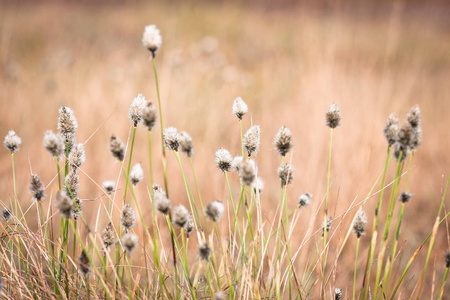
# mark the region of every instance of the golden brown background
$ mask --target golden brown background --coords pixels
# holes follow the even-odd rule
[[[240,153],[238,121],[231,113],[232,101],[240,95],[248,104],[250,111],[244,118],[244,131],[252,124],[260,125],[262,133],[261,149],[256,161],[265,184],[262,200],[267,219],[271,220],[279,199],[279,183],[276,173],[280,160],[272,144],[273,136],[283,124],[293,131],[295,147],[291,156],[296,178],[288,190],[289,208],[294,208],[298,196],[308,190],[314,195],[314,204],[302,212],[298,230],[299,242],[325,195],[329,133],[324,120],[325,111],[332,102],[340,105],[343,125],[335,130],[333,148],[331,200],[331,212],[335,217],[346,211],[351,201],[364,199],[384,166],[386,147],[382,129],[388,115],[395,112],[403,122],[409,109],[417,103],[423,112],[423,142],[414,157],[409,190],[415,195],[406,209],[400,242],[401,254],[398,258],[403,266],[431,229],[437,212],[444,181],[450,173],[450,7],[444,2],[421,3],[405,1],[361,2],[256,2],[223,1],[81,2],[71,1],[40,2],[0,1],[0,135],[4,136],[12,127],[24,141],[16,157],[18,196],[25,211],[31,204],[28,183],[31,170],[38,173],[46,185],[55,177],[56,167],[42,145],[43,131],[56,128],[59,106],[66,105],[72,107],[79,121],[78,142],[85,142],[87,161],[82,169],[80,197],[91,200],[103,193],[96,185],[107,179],[117,180],[120,168],[108,151],[109,136],[114,133],[126,141],[132,127],[127,115],[130,102],[139,92],[156,101],[154,78],[148,51],[142,47],[141,41],[144,25],[155,24],[161,29],[163,44],[157,57],[165,126],[174,126],[191,134],[195,145],[195,164],[204,202],[228,198],[225,179],[214,163],[214,152],[224,146],[234,155]],[[0,200],[8,206],[13,196],[11,160],[7,149],[0,150]],[[174,156],[168,153],[171,200],[175,203],[187,201],[181,175]],[[141,162],[148,178],[147,131],[139,126],[133,162]],[[335,285],[345,285],[352,268],[345,268],[347,260],[351,266],[354,244],[353,239],[346,249]],[[441,226],[433,263],[443,266],[443,253],[449,246],[446,226]],[[85,203],[84,216],[95,228],[97,215],[103,215],[102,199]],[[159,130],[159,126],[154,130],[155,180],[162,185]],[[426,249],[415,263],[407,279],[415,283],[414,271],[421,270]],[[148,181],[140,185],[138,195],[141,202],[148,205]],[[336,239],[342,239],[352,217],[346,217]],[[371,224],[376,198],[371,198],[366,206]],[[231,177],[235,194],[239,193],[237,176]],[[55,193],[57,185],[53,184],[46,189],[48,194]],[[430,267],[429,277],[435,269],[441,279],[442,269]],[[26,217],[33,221],[35,209],[30,209]],[[393,163],[387,180],[393,180]],[[363,245],[361,257],[365,257],[367,249]]]

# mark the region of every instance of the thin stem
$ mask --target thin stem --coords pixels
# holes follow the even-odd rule
[[[135,126],[134,125],[133,130],[132,139],[130,152],[128,166],[126,175],[128,179],[129,176],[131,165],[132,156],[133,152],[134,145],[136,132],[137,127]],[[128,185],[128,180],[127,180],[125,185],[124,198],[124,205],[126,202],[127,193]]]
[[[353,298],[351,299],[355,300],[356,294],[356,284],[357,266],[358,256],[360,240],[360,236],[359,238],[358,236],[356,246],[355,264],[354,270],[353,287]]]

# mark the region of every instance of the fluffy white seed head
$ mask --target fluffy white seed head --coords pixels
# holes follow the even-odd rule
[[[41,201],[45,196],[45,192],[44,191],[45,187],[41,181],[40,177],[36,174],[34,172],[31,176],[30,182],[30,186],[29,188],[30,192],[33,196],[33,200]]]
[[[169,150],[178,151],[179,145],[179,135],[177,129],[174,127],[170,127],[165,129],[164,128],[163,135],[165,147],[169,149]]]
[[[294,177],[294,170],[293,166],[289,163],[282,163],[278,169],[277,172],[279,176],[282,186],[283,186],[287,185],[291,183]]]
[[[308,192],[305,193],[299,196],[298,201],[299,208],[308,206],[312,201],[312,194]]]
[[[144,176],[144,172],[142,168],[140,163],[138,163],[134,165],[130,173],[130,180],[133,185],[137,185],[139,182],[143,180]]]
[[[154,183],[153,188],[155,206],[157,210],[166,215],[170,212],[170,201],[167,197],[166,193],[165,192],[161,187]]]
[[[190,158],[192,157],[194,153],[193,148],[193,143],[192,138],[187,132],[183,131],[182,133],[181,131],[179,138],[179,142],[181,149],[182,153],[183,152]]]
[[[143,111],[147,103],[144,96],[141,94],[137,94],[139,95],[135,98],[133,100],[129,110],[129,119],[134,123],[132,124],[136,127],[138,123],[142,120],[142,117]]]
[[[155,106],[154,106],[152,101],[147,101],[146,105],[145,106],[142,111],[142,120],[143,124],[147,127],[149,131],[156,125],[157,118],[157,114]]]
[[[254,153],[256,154],[259,149],[260,141],[260,135],[261,129],[260,131],[260,126],[256,125],[254,125],[246,132],[243,138],[243,146],[246,151],[247,151],[249,157],[250,155]]]
[[[86,158],[85,154],[84,145],[80,143],[78,144],[77,144],[73,147],[71,152],[69,156],[69,160],[71,167],[75,170],[80,167],[85,162]]]
[[[189,213],[187,209],[182,205],[178,205],[173,209],[172,218],[174,224],[181,228],[184,227],[187,222],[189,217]]]
[[[239,176],[241,177],[243,184],[248,185],[252,185],[256,177],[256,170],[255,161],[252,159],[246,159],[241,162],[239,170]]]
[[[56,134],[49,130],[45,132],[43,142],[44,146],[51,155],[53,157],[57,156],[57,159],[63,158],[65,147],[63,138],[60,134]]]
[[[255,181],[252,184],[253,190],[257,193],[261,194],[264,188],[264,183],[261,177],[257,177]]]
[[[22,142],[21,138],[12,130],[11,129],[5,137],[4,141],[4,145],[10,152],[12,154],[18,151]]]
[[[110,139],[110,143],[109,148],[113,156],[119,160],[119,161],[123,161],[125,153],[125,146],[121,140],[117,137],[114,135],[112,135]]]
[[[126,230],[127,233],[131,228],[135,226],[136,222],[136,217],[135,213],[130,204],[126,204],[123,208],[123,210],[121,218],[121,223],[122,225]]]
[[[365,235],[365,230],[367,226],[367,217],[365,213],[361,208],[356,215],[353,222],[353,229],[354,233],[358,236],[356,237],[359,238],[363,235]]]
[[[122,237],[121,241],[123,246],[127,252],[127,255],[130,256],[132,251],[135,247],[138,244],[139,240],[137,236],[131,233],[127,233]]]
[[[242,120],[243,116],[248,112],[248,107],[241,97],[237,97],[233,102],[232,109],[233,114],[239,119]]]
[[[326,126],[330,127],[331,128],[335,128],[339,126],[340,124],[341,118],[341,114],[340,110],[338,106],[334,104],[332,104],[328,109],[328,110],[326,113]]]
[[[213,202],[208,204],[205,209],[206,216],[212,220],[214,222],[218,222],[221,218],[223,216],[224,210],[224,206],[222,202],[217,200]]]
[[[154,25],[147,25],[144,31],[142,40],[143,46],[151,52],[154,59],[156,53],[159,49],[161,46],[162,42],[162,38],[160,32],[160,30]]]
[[[111,180],[107,180],[103,182],[103,188],[107,194],[111,194],[114,190],[115,188],[115,182]]]
[[[278,132],[277,133],[274,140],[274,144],[280,156],[285,156],[292,148],[293,147],[292,142],[292,134],[290,130],[286,126],[282,126]]]
[[[55,201],[55,205],[56,207],[60,212],[63,217],[67,219],[70,218],[73,204],[73,201],[66,191],[62,190],[61,190],[56,194]]]
[[[58,130],[60,130],[61,135],[65,137],[66,141],[69,141],[73,136],[76,132],[78,125],[77,120],[72,109],[68,107],[64,106],[59,109],[59,113],[58,126],[57,125]]]
[[[228,150],[224,149],[225,148],[221,148],[217,150],[215,156],[215,163],[217,167],[218,168],[224,172],[228,172],[230,169],[232,164],[233,158]]]

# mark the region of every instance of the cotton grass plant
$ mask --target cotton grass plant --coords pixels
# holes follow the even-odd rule
[[[265,134],[258,125],[252,125],[244,132],[244,119],[250,108],[240,96],[230,103],[230,109],[239,122],[239,133],[229,135],[238,141],[239,147],[228,150],[217,144],[217,151],[208,157],[195,158],[194,145],[195,137],[172,126],[164,127],[160,94],[155,60],[162,43],[160,32],[154,24],[145,27],[142,43],[151,55],[158,102],[158,109],[140,93],[131,101],[129,112],[131,141],[124,143],[119,136],[111,134],[109,144],[109,158],[117,162],[118,181],[94,178],[101,195],[91,197],[102,202],[98,214],[107,221],[100,230],[84,218],[80,176],[85,176],[84,166],[91,163],[82,143],[77,140],[78,121],[73,110],[65,106],[60,108],[56,134],[51,129],[44,133],[43,144],[55,165],[54,180],[46,185],[38,175],[40,170],[33,170],[29,182],[16,182],[14,156],[18,155],[22,141],[12,130],[7,133],[3,144],[12,156],[13,193],[10,206],[4,205],[1,212],[2,237],[0,294],[9,299],[239,299],[395,299],[417,255],[426,255],[421,276],[412,282],[416,287],[410,297],[421,297],[423,288],[431,274],[427,272],[430,258],[436,257],[435,273],[440,268],[443,275],[435,299],[443,299],[450,263],[450,254],[437,256],[434,247],[438,230],[448,217],[443,211],[449,179],[444,191],[434,225],[429,227],[430,234],[421,243],[405,265],[397,258],[404,250],[398,249],[405,213],[409,202],[414,201],[413,188],[409,186],[410,176],[414,176],[412,162],[422,137],[420,108],[412,107],[401,127],[397,116],[390,115],[384,127],[387,149],[386,161],[366,198],[351,205],[342,215],[333,215],[329,208],[337,205],[337,199],[330,193],[334,130],[341,124],[341,109],[333,103],[325,113],[325,124],[330,130],[328,161],[317,167],[327,170],[321,201],[313,200],[311,192],[292,196],[291,187],[296,184],[295,158],[293,139],[294,132],[283,125],[275,135],[273,145],[279,155],[278,168],[272,171],[280,180],[276,182],[264,182],[259,175],[259,153],[271,150],[262,148],[261,136]],[[212,178],[197,178],[195,170],[196,159],[209,159],[211,166],[215,165],[227,194],[223,199],[212,199],[202,191],[198,181]],[[346,286],[332,286],[338,269],[347,268],[339,258],[343,250],[354,251],[353,281]],[[38,230],[33,233],[24,215],[22,206],[17,197],[18,190],[27,188],[36,207]],[[185,193],[184,198],[170,199],[168,188],[178,188],[167,173],[167,157],[172,152],[177,162]],[[153,164],[152,132],[160,120],[161,166]],[[265,195],[264,187],[274,187],[280,191],[276,210],[270,216],[263,209],[267,201],[273,201],[273,195]],[[146,147],[137,134],[141,126],[148,132],[148,157],[133,157],[136,147]],[[376,208],[373,214],[365,206],[376,198]],[[299,226],[307,227],[302,236],[297,236],[295,229]],[[307,225],[302,217],[313,213],[312,221]],[[155,176],[154,168],[162,168],[162,177]],[[389,174],[389,164],[395,164],[395,174]],[[148,193],[142,194],[137,186],[146,186]],[[355,250],[347,245],[355,238]],[[429,251],[425,254],[420,250],[426,245]],[[185,170],[183,161],[188,162],[190,169]],[[315,215],[308,207],[316,206]],[[333,265],[330,258],[336,252]],[[196,147],[203,147],[197,140]],[[347,232],[343,239],[340,232]],[[372,221],[371,231],[367,226]]]

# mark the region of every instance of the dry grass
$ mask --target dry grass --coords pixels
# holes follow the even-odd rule
[[[291,157],[297,174],[288,195],[292,209],[299,194],[309,191],[315,196],[314,204],[303,212],[295,235],[302,237],[325,195],[329,130],[325,127],[324,113],[330,103],[338,103],[343,114],[343,123],[334,134],[330,212],[334,217],[344,213],[355,198],[357,202],[363,199],[383,168],[386,148],[381,129],[388,114],[395,113],[403,119],[411,106],[417,104],[422,108],[424,140],[413,160],[410,189],[415,195],[405,213],[400,244],[402,266],[430,231],[439,206],[443,183],[442,175],[448,175],[450,168],[448,129],[450,109],[450,36],[448,19],[439,7],[387,6],[381,9],[334,7],[324,10],[301,6],[293,9],[269,11],[259,8],[221,4],[170,3],[119,5],[34,4],[18,5],[3,1],[1,10],[0,53],[0,103],[0,128],[3,135],[12,127],[25,141],[16,158],[18,195],[24,209],[29,207],[28,183],[31,169],[39,174],[46,184],[56,175],[51,159],[42,146],[43,132],[48,129],[56,130],[57,110],[62,105],[72,106],[79,120],[78,141],[86,142],[87,162],[81,176],[81,198],[93,199],[102,193],[98,187],[104,179],[117,179],[120,167],[108,153],[107,145],[111,133],[127,138],[131,126],[126,116],[130,102],[139,93],[156,100],[151,64],[140,42],[143,26],[149,23],[157,24],[163,35],[163,45],[158,58],[165,125],[188,131],[194,139],[196,155],[194,159],[204,202],[228,198],[228,192],[222,174],[214,167],[214,152],[220,147],[229,148],[233,155],[239,154],[238,124],[231,113],[231,101],[239,95],[249,104],[251,116],[244,119],[244,128],[257,123],[262,129],[261,153],[257,157],[260,174],[266,183],[278,181],[276,171],[279,161],[271,141],[281,125],[287,125],[293,132],[295,148]],[[6,150],[0,153],[1,201],[8,205],[13,197],[10,157]],[[168,155],[171,198],[179,202],[187,201],[175,157]],[[331,285],[346,287],[351,280],[353,259],[353,240]],[[279,197],[279,186],[268,184],[262,196],[265,218],[272,221]],[[100,206],[98,201],[85,203],[85,218],[95,232],[105,225],[104,217],[97,223]],[[132,160],[147,165],[146,129],[138,128],[136,150]],[[441,230],[437,239],[436,264],[440,265],[443,251],[449,247],[446,230]],[[419,273],[423,266],[424,255],[411,267],[410,276]],[[162,172],[156,164],[155,179],[162,184]],[[367,212],[372,212],[376,204],[376,197],[369,201]],[[142,185],[136,192],[143,197],[147,194],[147,186]],[[27,215],[28,224],[37,224],[32,212]],[[343,239],[347,226],[343,225],[336,233]],[[423,295],[429,295],[432,285],[431,279]],[[392,165],[387,179],[392,182],[394,170]],[[307,256],[299,259],[298,264],[303,266]],[[436,268],[437,278],[441,278],[441,268]],[[239,193],[239,186],[235,184],[233,192]],[[159,149],[159,142],[156,138],[154,148]],[[411,293],[413,283],[405,293]]]

